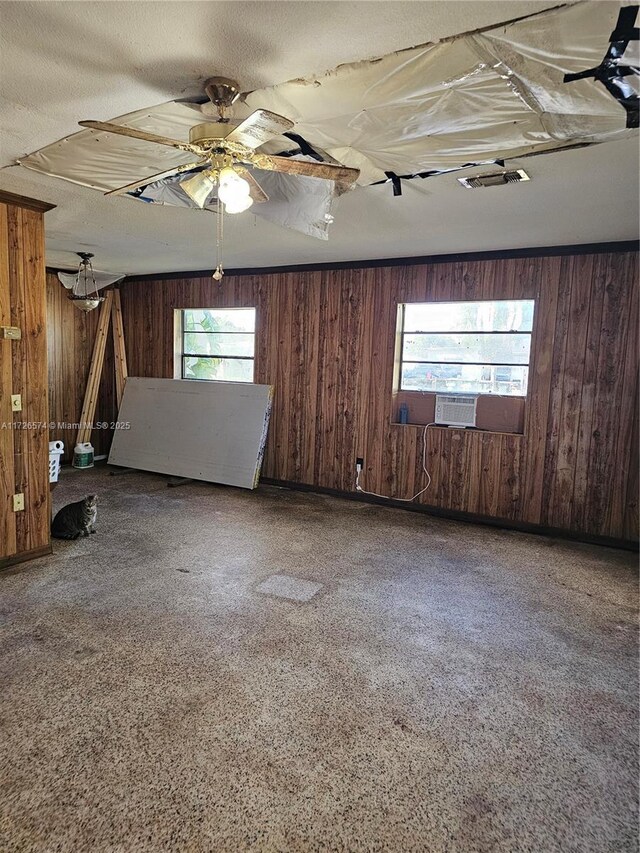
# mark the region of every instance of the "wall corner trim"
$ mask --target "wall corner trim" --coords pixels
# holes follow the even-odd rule
[[[54,209],[56,205],[50,203],[0,190],[0,203],[25,208],[39,212],[45,213],[50,210]]]

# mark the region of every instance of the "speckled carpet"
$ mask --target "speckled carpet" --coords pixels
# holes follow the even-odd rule
[[[0,574],[1,617],[0,850],[8,851],[154,851],[431,851],[435,853],[620,853],[637,850],[637,711],[636,555],[487,528],[321,496],[262,487],[255,493],[197,483],[170,489],[162,477],[135,473],[114,477],[98,467],[92,471],[63,470],[54,508],[96,490],[100,497],[97,535],[74,542],[54,542],[54,555]]]

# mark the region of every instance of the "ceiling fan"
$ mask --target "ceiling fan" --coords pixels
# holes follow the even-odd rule
[[[238,213],[248,209],[253,202],[267,201],[268,197],[247,167],[333,181],[337,195],[352,188],[359,176],[359,170],[333,163],[304,161],[281,156],[262,153],[257,150],[267,142],[291,129],[295,125],[291,120],[268,110],[258,109],[237,125],[230,122],[225,113],[240,96],[239,83],[226,77],[212,77],[205,82],[204,91],[217,110],[217,120],[200,123],[190,128],[188,143],[122,125],[89,120],[78,122],[81,126],[172,147],[193,154],[194,162],[174,168],[109,191],[106,195],[130,193],[139,188],[187,172],[199,171],[180,182],[180,186],[198,207],[204,208],[217,193],[218,204],[222,202],[226,213]]]

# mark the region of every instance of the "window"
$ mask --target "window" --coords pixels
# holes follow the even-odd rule
[[[401,306],[402,336],[400,390],[407,390],[526,396],[527,388],[534,306],[534,300],[503,300],[491,301],[405,304]]]
[[[254,382],[255,308],[239,308],[235,309],[183,309],[181,331],[182,345],[180,350],[181,368],[180,374],[183,379]]]

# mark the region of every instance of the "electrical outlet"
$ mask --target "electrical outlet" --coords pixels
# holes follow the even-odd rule
[[[357,469],[359,465],[360,470],[363,470],[364,466],[364,463],[363,458],[357,458],[356,461],[356,467]]]
[[[11,410],[14,412],[20,412],[22,409],[22,402],[20,394],[11,395]]]
[[[24,493],[13,494],[13,512],[24,511]]]

